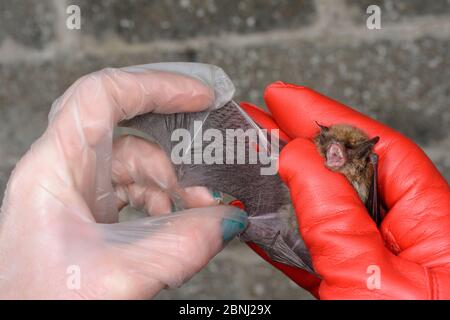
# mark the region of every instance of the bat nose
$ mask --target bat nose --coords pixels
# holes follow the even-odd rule
[[[341,144],[337,142],[332,142],[328,147],[326,154],[326,163],[328,167],[333,168],[338,168],[344,165],[347,159],[344,148]]]

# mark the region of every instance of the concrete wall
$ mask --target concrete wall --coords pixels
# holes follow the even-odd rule
[[[446,177],[450,179],[450,0],[295,0],[251,0],[245,1],[223,0],[175,0],[159,1],[129,0],[40,0],[0,0],[0,194],[2,194],[11,170],[19,158],[44,130],[48,111],[53,100],[81,75],[108,66],[121,66],[162,61],[201,61],[222,66],[234,81],[238,89],[238,100],[247,100],[263,106],[262,91],[268,83],[278,80],[306,85],[356,108],[388,124],[412,138],[423,147]],[[233,243],[184,288],[163,292],[159,298],[309,298],[304,293],[239,243]],[[382,8],[382,30],[369,30],[366,26],[366,7],[375,3]],[[82,21],[81,30],[68,30],[65,25],[67,7],[71,4],[80,5]]]

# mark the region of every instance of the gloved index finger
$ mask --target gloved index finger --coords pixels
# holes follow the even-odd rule
[[[234,87],[222,79],[218,82],[223,91],[215,91],[215,75],[220,74],[217,67],[209,66],[217,72],[213,72],[206,67],[203,72],[210,75],[211,83],[207,84],[208,77],[191,77],[181,72],[154,70],[151,65],[120,69],[106,69],[84,76],[71,86],[63,96],[55,101],[49,116],[49,126],[43,138],[32,149],[42,157],[39,162],[52,172],[47,174],[47,181],[49,176],[63,177],[64,184],[80,193],[96,216],[96,221],[107,222],[115,221],[117,214],[109,214],[115,211],[111,181],[111,160],[113,128],[121,120],[131,118],[138,114],[153,112],[165,113],[202,111],[208,108],[216,107],[217,94],[222,92],[223,96],[234,93]]]
[[[214,79],[209,83],[198,78],[176,72],[153,69],[153,65],[132,67],[120,69],[105,69],[85,76],[80,79],[54,104],[50,116],[50,120],[54,119],[59,113],[67,109],[76,109],[81,116],[85,115],[87,119],[81,117],[80,120],[97,121],[104,119],[116,122],[133,117],[138,114],[153,112],[165,113],[202,111],[215,105]],[[224,95],[234,93],[234,86],[223,91]],[[223,72],[221,77],[226,77]],[[71,114],[71,110],[66,110]]]
[[[280,82],[277,82],[267,86],[264,97],[266,103],[276,121],[291,138],[303,137],[304,138],[311,138],[317,133],[319,128],[317,123],[324,125],[330,125],[343,123],[357,127],[363,130],[370,136],[380,135],[385,132],[391,134],[396,132],[386,126],[355,110],[323,95],[309,88]]]

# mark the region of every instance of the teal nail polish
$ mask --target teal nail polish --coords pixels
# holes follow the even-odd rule
[[[177,193],[173,193],[171,196],[171,211],[172,213],[186,209],[182,199]]]
[[[230,241],[232,239],[237,235],[246,229],[247,225],[247,215],[244,211],[238,210],[237,210],[235,215],[231,217],[224,218],[221,225],[222,231],[223,241],[226,242]]]
[[[209,191],[212,196],[214,200],[220,203],[223,199],[221,192],[217,191],[215,191],[209,190]]]

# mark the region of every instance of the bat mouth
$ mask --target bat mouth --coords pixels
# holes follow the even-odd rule
[[[346,153],[343,146],[340,143],[334,142],[328,146],[326,153],[326,166],[331,169],[337,169],[341,167],[345,164],[347,160]]]

